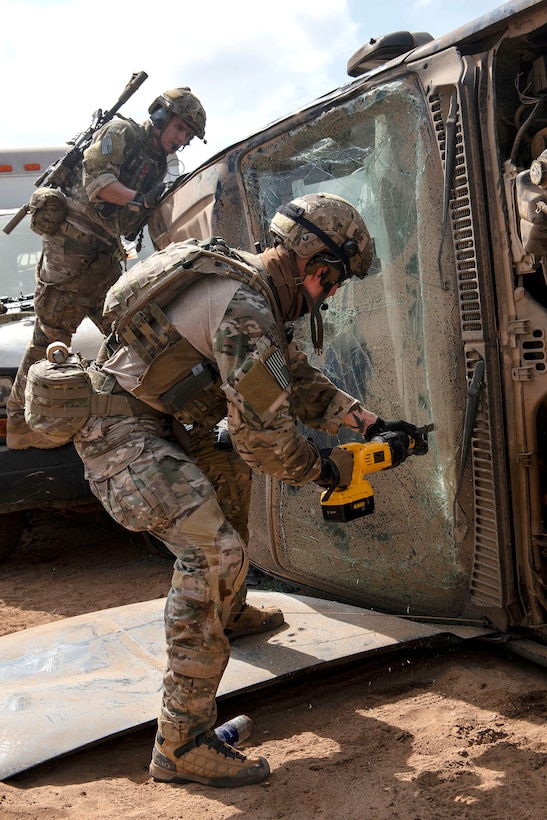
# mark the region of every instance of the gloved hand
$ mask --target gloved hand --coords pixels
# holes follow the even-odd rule
[[[349,450],[336,447],[334,448],[324,448],[319,451],[321,458],[321,476],[315,481],[320,487],[328,488],[347,487],[351,482],[353,467],[353,453]]]
[[[138,211],[142,210],[143,208],[150,209],[157,207],[167,189],[166,183],[162,182],[154,186],[146,193],[138,192],[133,199],[127,203],[127,207],[131,210]]]
[[[145,207],[149,208],[153,208],[157,207],[165,193],[167,189],[166,183],[160,182],[154,186],[144,195],[145,203]]]
[[[378,417],[375,423],[368,428],[364,436],[365,440],[369,441],[374,437],[386,432],[404,432],[415,440],[418,438],[418,429],[416,425],[407,422],[403,420],[391,420],[385,421],[379,417]]]
[[[397,466],[405,461],[409,455],[409,434],[401,429],[394,431],[387,431],[390,446],[392,462],[392,467]]]
[[[145,196],[141,193],[137,193],[134,198],[126,203],[126,207],[130,210],[136,212],[142,211],[146,207]]]

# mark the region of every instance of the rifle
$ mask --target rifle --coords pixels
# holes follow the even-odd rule
[[[84,152],[90,144],[95,133],[104,125],[111,120],[120,108],[136,91],[148,77],[145,71],[133,74],[130,80],[112,108],[104,112],[99,108],[93,115],[92,122],[88,129],[70,140],[67,144],[71,146],[66,153],[48,167],[44,172],[34,183],[35,187],[65,188],[68,184],[72,174],[80,162]],[[25,203],[3,228],[4,233],[9,234],[19,224],[29,211],[30,203]]]

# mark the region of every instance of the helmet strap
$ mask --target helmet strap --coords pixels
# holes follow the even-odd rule
[[[310,328],[311,338],[315,354],[320,355],[323,349],[323,323],[320,309],[323,303],[323,298],[317,301],[313,301],[306,288],[303,287],[303,279],[298,268],[295,252],[291,249],[287,249],[292,273],[294,278],[295,287],[302,290],[310,312]]]
[[[288,217],[319,238],[323,243],[341,262],[345,270],[347,277],[351,277],[352,273],[349,258],[343,249],[333,241],[331,237],[320,228],[303,216],[304,210],[290,202],[281,206],[278,210],[278,212]]]
[[[306,289],[302,288],[303,293],[310,312],[310,328],[311,338],[315,354],[321,355],[323,351],[323,320],[320,312],[325,304],[324,299],[313,300]]]
[[[303,285],[303,279],[298,268],[298,265],[296,261],[296,256],[295,252],[291,249],[287,247],[287,251],[289,259],[290,269],[294,280],[294,284],[297,289]]]
[[[310,327],[312,342],[314,349],[314,354],[321,355],[323,351],[323,320],[320,312],[321,306],[316,304],[311,308],[310,315]]]

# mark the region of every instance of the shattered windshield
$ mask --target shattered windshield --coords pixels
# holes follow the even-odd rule
[[[406,561],[413,539],[427,537],[432,540],[431,561],[441,560],[448,571],[454,556],[440,558],[435,552],[452,543],[451,484],[455,484],[454,440],[461,425],[461,396],[456,394],[456,384],[466,383],[456,372],[460,359],[453,351],[461,351],[461,334],[454,296],[442,280],[438,258],[443,252],[443,268],[453,269],[451,250],[443,240],[443,170],[428,101],[412,79],[391,82],[343,101],[246,155],[242,167],[251,214],[261,214],[262,224],[254,226],[257,235],[267,236],[267,225],[280,204],[301,195],[324,190],[344,197],[359,209],[374,241],[375,255],[371,270],[364,280],[353,279],[337,291],[323,315],[325,335],[323,354],[314,356],[307,317],[298,322],[296,338],[313,363],[321,368],[335,383],[382,417],[435,425],[428,455],[376,476],[376,512],[363,521],[336,528],[322,524],[317,503],[302,501],[307,490],[279,487],[281,515],[285,525],[292,504],[299,521],[311,519],[302,510],[314,510],[311,530],[332,527],[320,553],[304,549],[306,541],[317,537],[304,526],[299,544],[293,549],[295,534],[291,529],[291,561],[299,560],[306,575],[329,577],[335,565],[340,575],[358,576],[360,584],[366,576],[381,589],[384,570],[380,554],[367,548],[390,541],[390,550],[401,550],[401,568]],[[329,446],[356,437],[341,429],[338,439],[309,430],[320,446]],[[400,515],[394,517],[388,501],[396,493]],[[453,578],[447,570],[447,586],[457,586],[457,571]],[[367,537],[366,559],[362,553],[364,533]],[[419,571],[427,572],[428,557]],[[360,532],[359,542],[354,539],[356,526]]]
[[[437,258],[441,236],[442,204],[442,170],[430,133],[428,112],[422,95],[410,83],[401,81],[384,85],[321,114],[315,120],[286,133],[282,138],[249,153],[244,160],[244,178],[250,195],[260,202],[253,211],[263,215],[262,236],[280,204],[301,195],[325,190],[344,197],[358,208],[374,241],[375,257],[366,280],[351,280],[331,300],[324,318],[326,338],[324,357],[330,376],[347,390],[380,407],[392,405],[408,415],[417,414],[417,391],[426,400],[427,373],[424,356],[424,298],[429,306],[444,298]],[[312,353],[305,319],[301,320],[302,344]],[[374,384],[374,370],[381,365],[383,385]],[[394,382],[395,394],[387,392],[386,371],[392,371],[388,382]],[[410,380],[413,390],[403,389],[403,383]]]
[[[259,198],[259,211],[264,215],[264,229],[279,205],[295,197],[320,191],[335,193],[352,202],[362,214],[376,245],[377,257],[386,263],[401,255],[417,224],[417,197],[431,149],[423,98],[412,93],[397,83],[374,90],[320,115],[314,121],[289,132],[279,140],[248,154],[244,163],[244,176],[250,195]]]

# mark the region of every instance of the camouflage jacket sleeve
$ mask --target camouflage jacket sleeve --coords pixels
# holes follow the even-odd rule
[[[293,399],[296,414],[302,423],[313,428],[319,428],[332,435],[337,433],[344,418],[350,410],[359,405],[358,400],[338,388],[320,371],[309,363],[307,356],[294,342],[289,345],[290,366],[293,383]]]
[[[96,135],[94,140],[84,153],[83,170],[83,184],[90,201],[96,200],[101,190],[107,186],[119,180],[121,167],[126,156],[135,146],[138,139],[138,134],[131,122],[114,120],[103,127]]]
[[[213,341],[215,359],[219,368],[228,405],[228,423],[234,445],[242,457],[251,468],[293,485],[299,485],[318,479],[322,465],[316,446],[299,433],[296,426],[296,406],[319,426],[325,420],[325,430],[330,425],[339,426],[341,394],[328,380],[293,352],[287,358],[282,340],[283,328],[279,327],[264,297],[243,285],[234,295],[218,328]],[[295,401],[295,384],[298,384],[298,401]],[[318,402],[320,410],[310,406],[314,401]],[[292,378],[295,367],[296,381]]]

